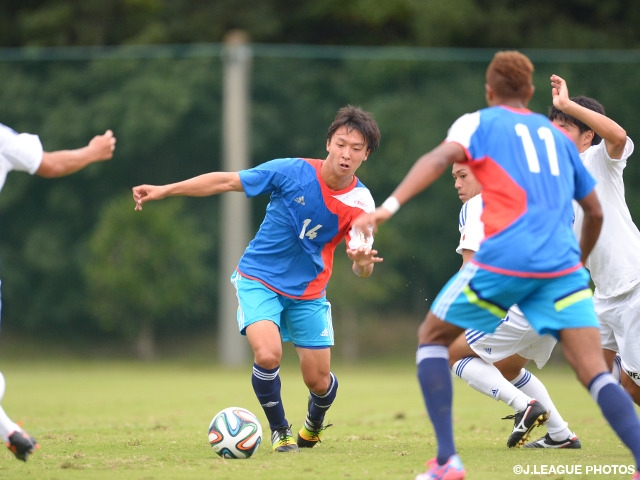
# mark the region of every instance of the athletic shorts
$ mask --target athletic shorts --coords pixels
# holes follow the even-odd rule
[[[600,334],[603,348],[617,352],[620,356],[622,361],[622,369],[640,386],[640,288],[636,288],[629,292],[610,298],[604,298],[594,297],[594,306],[600,322]]]
[[[440,292],[434,301],[431,310],[439,318],[465,329],[474,329],[492,334],[497,328],[511,305],[517,304],[529,322],[539,334],[550,334],[557,338],[561,329],[588,327],[598,328],[599,324],[593,307],[592,292],[589,286],[589,276],[585,268],[558,277],[540,278],[529,278],[504,275],[486,270],[470,261],[455,275],[449,281]]]
[[[511,308],[494,333],[484,333],[478,330],[466,329],[465,334],[468,344],[477,355],[488,363],[494,363],[513,355],[517,354],[536,363],[537,367],[541,369],[547,362],[557,342],[556,338],[549,334],[539,335],[518,310]]]
[[[283,342],[291,342],[297,347],[314,349],[331,347],[334,343],[334,335],[332,323],[331,306],[325,297],[309,300],[299,300],[290,298],[273,291],[260,282],[242,276],[236,270],[231,277],[231,282],[235,287],[239,305],[237,316],[238,326],[241,334],[246,335],[246,328],[253,323],[263,320],[273,321],[278,327]]]

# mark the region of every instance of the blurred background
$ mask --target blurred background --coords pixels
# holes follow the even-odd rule
[[[442,141],[451,122],[464,113],[484,107],[484,71],[496,50],[517,49],[529,55],[536,67],[533,109],[545,114],[551,102],[549,78],[553,72],[567,79],[570,94],[596,97],[633,140],[640,142],[637,108],[640,95],[640,2],[633,0],[581,0],[522,2],[514,0],[300,0],[105,0],[97,3],[74,0],[4,0],[0,5],[0,121],[18,131],[39,134],[46,151],[83,146],[95,135],[111,128],[118,139],[115,158],[62,179],[47,180],[12,172],[0,196],[0,277],[2,281],[2,328],[0,358],[45,352],[69,356],[153,359],[198,355],[222,362],[220,325],[235,326],[235,315],[221,314],[222,297],[235,295],[228,278],[237,259],[222,248],[222,234],[244,222],[237,217],[222,221],[221,198],[167,199],[134,213],[131,187],[141,183],[164,184],[224,168],[224,72],[229,60],[225,42],[233,31],[246,34],[248,167],[274,158],[295,156],[325,158],[325,134],[338,108],[352,103],[374,113],[382,132],[381,145],[357,173],[380,204],[419,156]],[[384,261],[367,281],[353,276],[342,244],[338,249],[329,293],[336,336],[335,356],[346,360],[415,355],[416,329],[441,286],[459,268],[457,216],[461,205],[447,174],[385,224],[375,240]],[[633,154],[626,171],[627,200],[634,217],[640,216],[640,170]],[[261,221],[268,198],[251,199],[246,219],[251,237]]]

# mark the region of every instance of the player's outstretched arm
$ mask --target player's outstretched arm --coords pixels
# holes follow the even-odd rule
[[[456,162],[466,161],[466,152],[462,146],[453,142],[446,142],[420,157],[414,164],[410,170],[388,199],[378,208],[374,212],[363,214],[357,218],[353,225],[356,230],[371,236],[371,227],[375,231],[377,227],[389,219],[401,206],[430,185],[445,172],[450,165]]]
[[[103,135],[96,136],[84,147],[72,150],[62,150],[51,152],[43,152],[41,164],[36,174],[42,177],[49,178],[54,178],[68,175],[82,169],[92,163],[111,159],[115,150],[116,140],[111,130],[107,130]]]
[[[580,240],[581,256],[581,260],[584,265],[589,255],[596,243],[602,227],[603,221],[603,214],[600,202],[594,189],[586,196],[582,199],[578,201],[584,212],[584,218]]]
[[[622,157],[626,143],[627,135],[624,128],[607,116],[578,104],[570,99],[567,85],[565,80],[561,77],[555,74],[550,77],[552,89],[552,98],[554,106],[566,114],[579,120],[585,124],[602,138],[605,142],[608,154],[613,159],[618,159]]]
[[[155,200],[159,200],[171,196],[180,196],[203,197],[233,191],[239,192],[244,191],[238,172],[210,172],[179,182],[160,186],[152,185],[141,185],[132,188],[133,198],[136,203],[135,210],[142,210],[142,205],[148,201]]]

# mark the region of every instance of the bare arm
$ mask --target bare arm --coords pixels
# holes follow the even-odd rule
[[[463,266],[470,261],[473,257],[475,253],[475,251],[467,249],[463,249],[462,252],[462,266]]]
[[[111,159],[115,148],[116,140],[111,130],[107,130],[103,135],[96,136],[91,140],[87,146],[72,150],[62,150],[51,152],[44,152],[40,166],[36,172],[37,175],[47,178],[54,178],[68,175],[82,169],[88,165],[95,162]]]
[[[440,145],[422,156],[417,160],[401,182],[396,188],[390,198],[394,197],[399,207],[421,192],[442,175],[449,165],[466,160],[466,153],[461,145],[447,142]],[[396,212],[385,208],[384,204],[371,213],[361,215],[354,223],[355,228],[363,232],[369,232],[371,225],[375,228],[385,222]]]
[[[578,202],[584,211],[584,217],[580,240],[580,247],[582,252],[581,261],[584,264],[595,245],[599,236],[602,227],[603,219],[603,214],[600,203],[595,190],[594,190]]]
[[[160,186],[152,185],[141,185],[133,188],[133,197],[136,203],[135,209],[140,211],[145,202],[153,200],[159,200],[171,196],[183,196],[200,197],[209,196],[232,191],[240,192],[244,191],[238,172],[210,172],[182,181],[170,184]]]
[[[626,143],[627,135],[625,129],[608,117],[578,104],[570,99],[568,89],[565,80],[556,75],[551,75],[552,97],[554,106],[563,112],[581,121],[587,125],[605,141],[606,149],[611,159],[620,159],[623,153]]]

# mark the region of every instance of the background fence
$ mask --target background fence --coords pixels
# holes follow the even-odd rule
[[[218,322],[234,320],[217,318],[219,290],[231,272],[219,269],[220,222],[218,198],[166,200],[134,214],[130,188],[141,183],[167,183],[222,168],[222,44],[180,46],[0,50],[0,121],[16,130],[39,134],[46,150],[81,147],[94,135],[112,128],[118,140],[115,159],[54,182],[12,172],[0,198],[0,267],[3,330],[39,339],[64,340],[82,343],[137,341],[145,327],[152,341],[215,332]],[[357,173],[380,203],[391,192],[418,156],[440,143],[452,121],[463,113],[484,107],[484,71],[495,50],[285,46],[253,44],[251,50],[250,162],[254,165],[273,158],[293,156],[325,158],[325,133],[338,108],[350,102],[374,113],[383,134],[380,148]],[[457,218],[460,204],[447,174],[430,189],[411,202],[381,230],[375,242],[385,261],[368,281],[352,276],[346,256],[338,252],[329,293],[339,342],[348,356],[377,354],[383,349],[414,347],[414,331],[441,285],[459,268]],[[545,113],[551,102],[549,78],[553,72],[566,78],[571,95],[595,96],[632,139],[640,139],[636,108],[640,90],[640,51],[601,51],[523,50],[534,61],[536,93],[530,109]],[[633,155],[626,170],[627,199],[634,217],[640,215],[640,193],[636,189],[640,174]],[[251,224],[256,230],[268,199],[253,199]],[[412,327],[396,329],[405,318]]]

